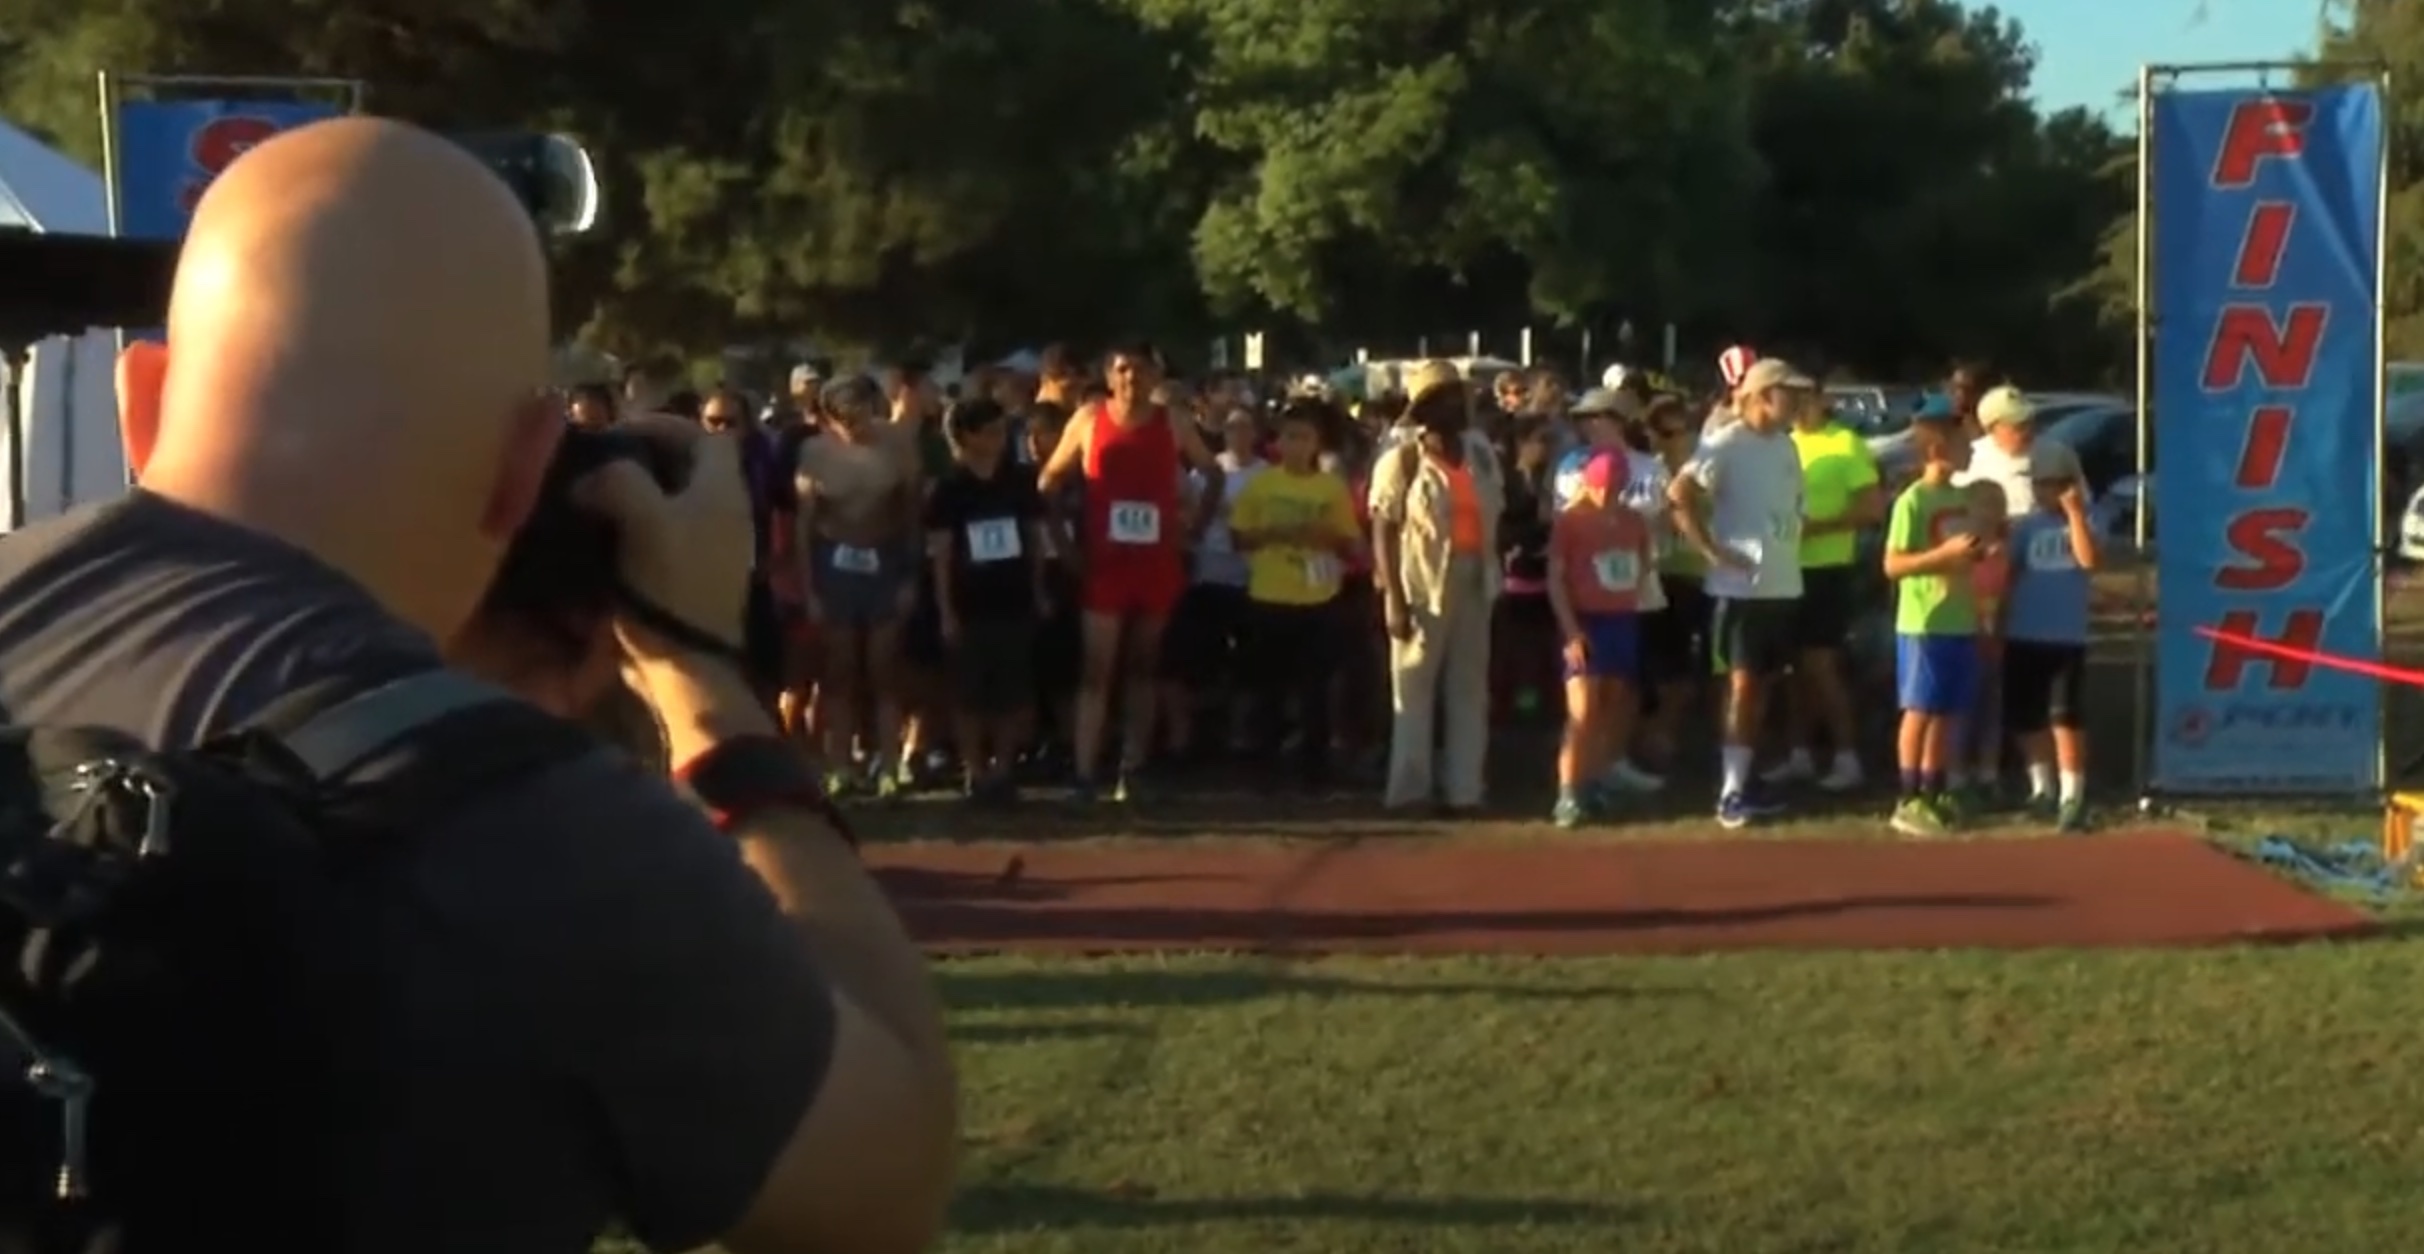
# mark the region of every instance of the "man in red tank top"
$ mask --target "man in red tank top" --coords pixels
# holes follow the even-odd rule
[[[1125,733],[1115,796],[1133,800],[1156,725],[1155,683],[1162,630],[1187,584],[1186,546],[1217,513],[1223,476],[1195,425],[1148,401],[1162,374],[1159,356],[1149,347],[1137,346],[1112,352],[1104,367],[1110,399],[1080,411],[1068,424],[1039,481],[1048,508],[1059,513],[1073,477],[1080,486],[1082,521],[1073,531],[1060,531],[1067,520],[1055,517],[1056,533],[1076,535],[1075,553],[1064,554],[1080,577],[1083,636],[1082,676],[1074,717],[1075,789],[1080,800],[1093,797],[1114,685],[1124,680]],[[1188,468],[1206,471],[1206,496],[1189,511],[1182,484]]]

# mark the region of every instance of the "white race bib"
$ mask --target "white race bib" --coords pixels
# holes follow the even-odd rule
[[[1641,574],[1637,554],[1631,551],[1617,550],[1599,553],[1594,560],[1594,569],[1598,583],[1606,591],[1618,593],[1630,593],[1638,590]]]
[[[833,567],[839,571],[857,574],[875,574],[881,569],[881,561],[877,550],[851,545],[837,545],[833,551]]]
[[[1007,518],[970,521],[965,527],[970,561],[974,563],[989,563],[1016,559],[1024,555],[1020,528],[1016,520]]]
[[[1303,577],[1311,587],[1318,590],[1331,588],[1337,584],[1341,577],[1341,565],[1334,555],[1326,553],[1316,553],[1306,556],[1303,562]]]
[[[1161,521],[1159,507],[1149,502],[1114,501],[1109,509],[1109,537],[1114,543],[1136,545],[1154,545],[1161,541]]]
[[[2036,572],[2065,572],[2080,569],[2067,529],[2037,531],[2031,538],[2026,555],[2026,568]]]

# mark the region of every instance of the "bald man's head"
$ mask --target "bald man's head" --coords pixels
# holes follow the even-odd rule
[[[470,154],[434,135],[391,121],[343,118],[284,133],[246,153],[215,181],[197,209],[180,263],[170,310],[167,370],[148,433],[139,397],[127,398],[128,447],[145,486],[303,545],[356,577],[422,627],[449,636],[473,610],[507,541],[526,513],[562,425],[540,391],[550,375],[547,267],[537,231],[509,189]]]

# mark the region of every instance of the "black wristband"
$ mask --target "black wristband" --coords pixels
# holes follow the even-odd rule
[[[769,808],[790,807],[806,810],[831,824],[844,841],[856,847],[856,837],[821,785],[801,747],[778,735],[747,735],[721,741],[677,769],[672,777],[702,805],[718,828],[728,833],[758,813]]]

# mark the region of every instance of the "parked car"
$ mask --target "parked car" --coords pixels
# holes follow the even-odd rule
[[[1824,389],[1827,405],[1836,418],[1871,439],[1907,428],[1912,407],[1922,392],[1918,388],[1862,384],[1829,384]]]
[[[2139,473],[2136,413],[2129,405],[2108,403],[2067,410],[2049,424],[2040,425],[2037,437],[2069,446],[2080,460],[2092,494],[2102,496],[2127,477]],[[2153,463],[2150,429],[2149,467]]]

